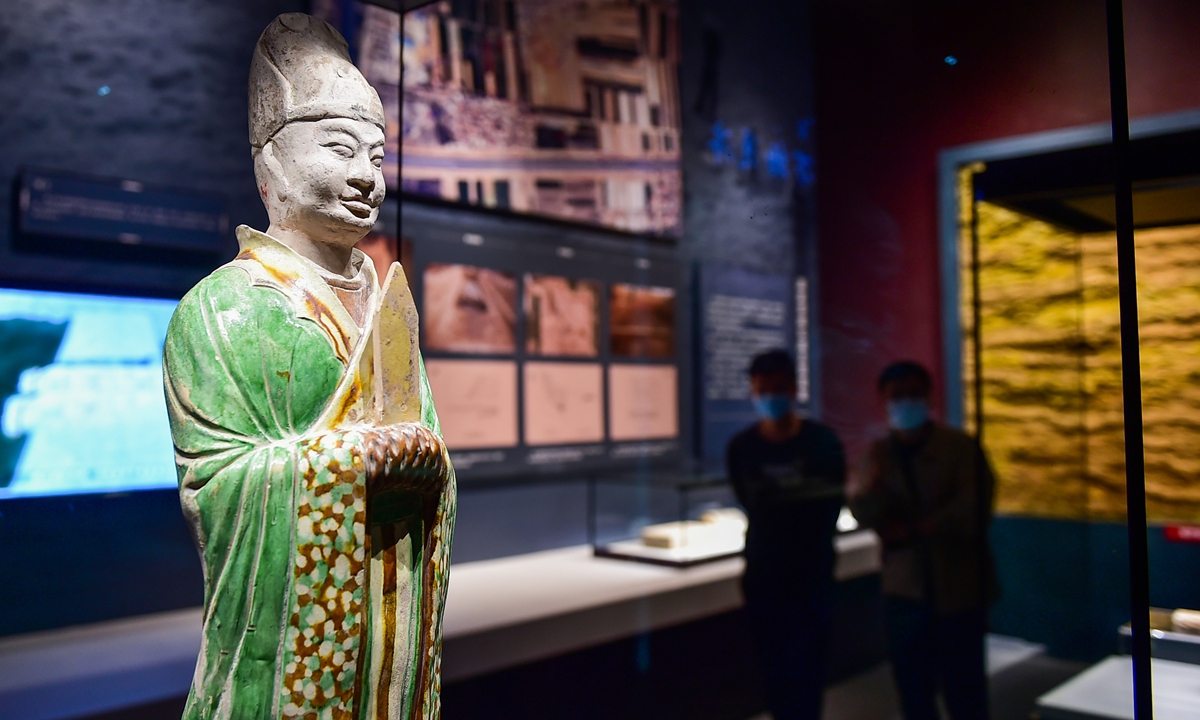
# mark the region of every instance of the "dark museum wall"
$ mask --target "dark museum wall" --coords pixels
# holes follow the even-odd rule
[[[251,53],[260,31],[279,13],[308,9],[308,0],[216,0],[208,3],[189,0],[43,0],[8,4],[0,15],[0,115],[0,179],[7,193],[19,165],[29,165],[217,192],[227,197],[231,224],[265,225],[266,216],[255,190],[247,130],[246,82]],[[12,225],[10,203],[0,204],[0,242],[8,243]]]
[[[846,441],[853,458],[860,456],[867,439],[883,430],[882,408],[873,391],[876,374],[892,359],[911,358],[927,364],[942,380],[936,189],[938,151],[963,144],[1110,120],[1104,6],[1094,0],[983,0],[969,3],[927,0],[900,5],[879,0],[818,0],[814,8],[819,180],[817,196],[824,414]],[[996,630],[1045,642],[1058,654],[1089,658],[1115,649],[1115,625],[1129,619],[1124,526],[999,518],[993,534],[1006,594],[992,615]],[[1142,0],[1126,3],[1129,98],[1133,117],[1200,107],[1200,85],[1188,69],[1200,65],[1200,46],[1194,42],[1200,23],[1200,4],[1187,0]],[[1160,530],[1152,530],[1152,601],[1168,606],[1197,602],[1200,590],[1181,578],[1200,561],[1195,550],[1164,543]]]
[[[811,133],[813,115],[811,38],[808,3],[755,0],[733,4],[716,0],[686,0],[681,3],[682,46],[681,83],[685,201],[684,250],[694,261],[785,275],[806,271],[808,242],[813,230],[810,205],[813,191]]]

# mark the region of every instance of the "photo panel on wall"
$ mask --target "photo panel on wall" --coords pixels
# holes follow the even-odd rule
[[[575,280],[559,276],[528,273],[525,277],[524,290],[524,306],[526,321],[526,352],[531,355],[573,357],[596,357],[599,353],[601,284],[592,280]]]
[[[614,357],[621,358],[659,360],[669,360],[675,358],[675,292],[673,288],[614,283],[610,290],[610,332],[611,352]]]
[[[423,321],[425,347],[430,350],[478,354],[513,354],[516,350],[516,326],[517,320],[516,279],[513,274],[471,265],[432,263],[425,268]]]

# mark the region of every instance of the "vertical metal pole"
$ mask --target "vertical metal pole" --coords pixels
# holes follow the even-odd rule
[[[1113,136],[1112,140],[1117,241],[1124,424],[1129,550],[1134,706],[1136,720],[1152,720],[1151,645],[1149,621],[1149,585],[1147,528],[1145,494],[1145,472],[1137,299],[1136,259],[1133,224],[1131,151],[1124,40],[1122,0],[1106,0],[1110,90]]]
[[[990,550],[988,529],[992,518],[994,490],[987,482],[985,473],[986,463],[983,441],[984,432],[982,346],[982,305],[979,218],[978,205],[980,200],[976,188],[976,180],[978,173],[983,171],[984,165],[977,163],[970,173],[969,199],[971,210],[970,228],[971,234],[972,314],[973,394],[975,432],[980,454],[976,467],[975,483],[978,495],[977,519],[982,530],[978,537],[977,547],[979,567],[986,568],[984,577],[990,571]]]
[[[982,312],[979,222],[978,209],[978,199],[975,188],[975,180],[977,173],[972,172],[970,177],[971,231],[972,302],[972,324],[973,385],[974,419],[976,438],[982,445],[984,424],[983,403],[982,338],[981,318]]]

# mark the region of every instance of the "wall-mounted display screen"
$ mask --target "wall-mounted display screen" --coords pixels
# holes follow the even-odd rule
[[[529,362],[524,365],[525,444],[533,446],[579,443],[598,443],[604,441],[603,370],[602,365],[589,363],[545,362]]]
[[[177,302],[165,300],[0,289],[0,497],[112,491],[176,486],[173,449],[163,391],[161,356],[167,326]]]
[[[678,369],[670,365],[622,365],[609,366],[609,434],[613,441],[628,441],[673,438],[679,434],[678,398]]]
[[[614,356],[624,358],[669,359],[675,357],[674,329],[675,319],[675,292],[673,288],[642,286],[618,283],[613,285],[610,292],[610,323],[611,351]]]
[[[447,447],[451,450],[512,447],[518,444],[517,365],[511,361],[428,359],[426,363],[426,370]]]
[[[459,202],[551,216],[641,233],[678,235],[681,223],[680,123],[678,76],[677,0],[624,3],[601,0],[481,0],[477,2],[441,2],[405,14],[403,21],[402,190]]]
[[[525,274],[524,301],[526,320],[526,352],[532,355],[582,357],[596,357],[599,352],[599,312],[600,284],[593,281],[579,281],[552,275]]]
[[[510,354],[516,351],[516,280],[514,275],[485,268],[458,264],[429,264],[424,271],[423,323],[426,349],[453,352],[493,354]]]

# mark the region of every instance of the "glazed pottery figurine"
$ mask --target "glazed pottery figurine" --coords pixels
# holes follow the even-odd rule
[[[371,262],[353,245],[372,228],[385,193],[382,172],[384,113],[379,98],[350,61],[345,40],[328,24],[304,14],[284,14],[267,27],[255,48],[250,75],[250,135],[258,187],[271,221],[266,233],[239,226],[240,253],[186,294],[170,323],[164,351],[166,387],[183,507],[202,555],[206,585],[203,643],[185,713],[187,720],[272,720],[292,717],[325,720],[433,719],[439,716],[441,632],[456,487],[417,346],[416,312],[401,267],[394,263],[381,290]]]

